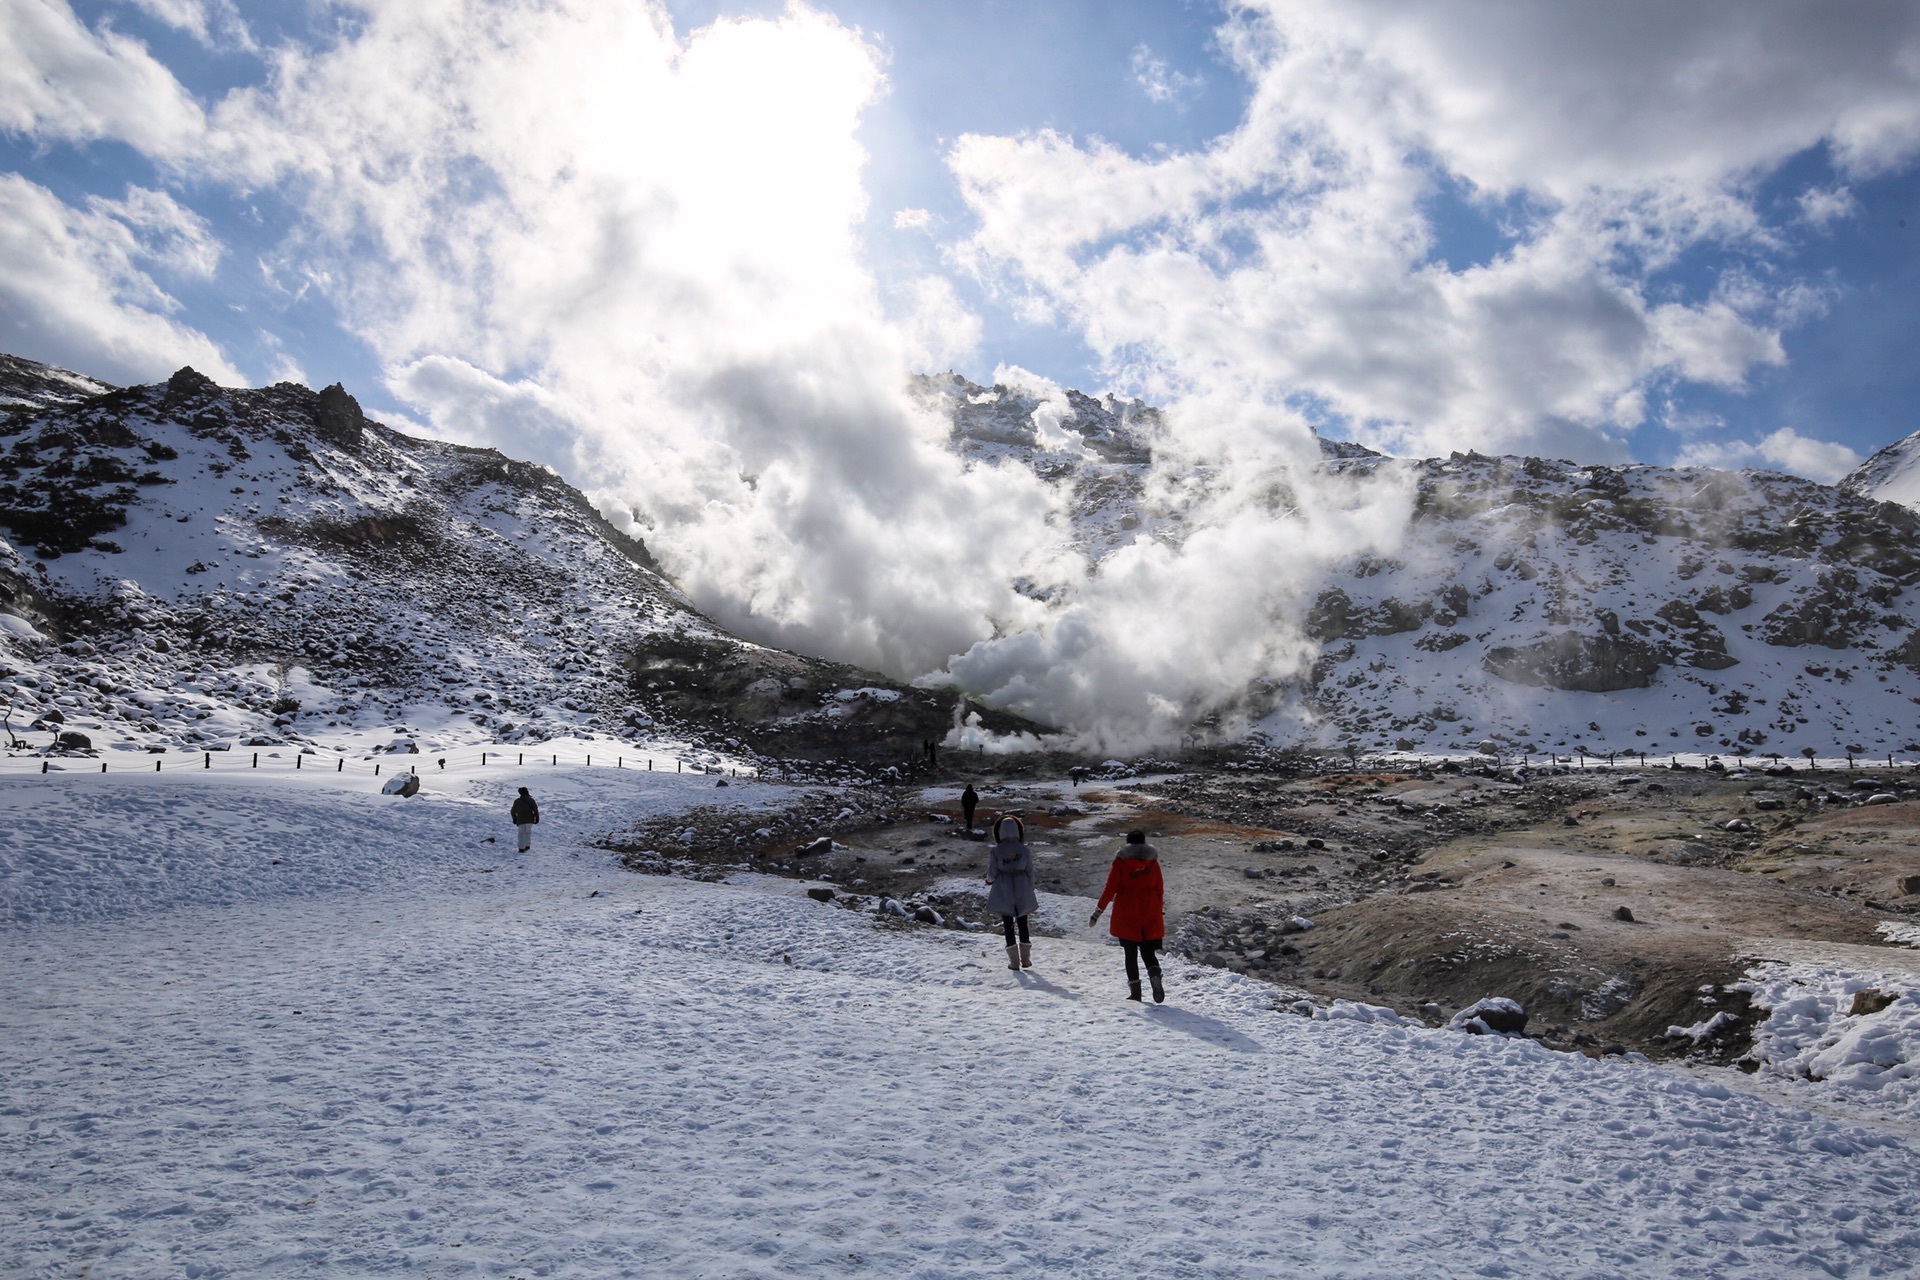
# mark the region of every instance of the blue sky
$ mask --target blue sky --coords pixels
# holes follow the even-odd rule
[[[1816,6],[1727,7],[1670,28],[1660,6],[1621,5],[1600,33],[1456,9],[1446,31],[1406,5],[1353,5],[1351,21],[1304,2],[1232,10],[1195,0],[940,5],[847,0],[814,8],[879,77],[851,114],[864,210],[843,268],[871,286],[891,322],[934,280],[950,292],[923,323],[949,331],[914,354],[985,381],[1009,365],[1063,385],[1168,398],[1237,396],[1303,413],[1322,429],[1407,453],[1454,447],[1780,466],[1823,476],[1920,426],[1920,364],[1907,353],[1920,326],[1920,172],[1915,163],[1913,22],[1902,6],[1862,7],[1836,20]],[[417,300],[381,296],[401,248],[366,241],[367,198],[328,189],[328,164],[263,157],[276,128],[310,154],[328,148],[322,104],[288,115],[284,59],[317,63],[377,40],[388,6],[7,0],[8,57],[35,71],[44,88],[12,95],[0,152],[20,207],[66,225],[64,238],[13,237],[3,251],[39,270],[64,253],[74,268],[0,296],[6,347],[124,380],[218,353],[230,377],[345,382],[385,414],[458,433],[458,423],[408,393],[396,370],[438,355],[514,384],[567,392],[533,344],[496,342],[483,320],[436,331]],[[670,0],[673,39],[689,46],[715,22],[793,28],[785,4]],[[1657,78],[1662,51],[1698,58],[1700,50],[1753,68],[1681,90]],[[1031,207],[1046,200],[1092,212],[1075,226],[1043,225]],[[1286,232],[1311,245],[1315,283],[1273,243]],[[112,87],[150,60],[178,89]],[[152,123],[185,103],[202,114],[163,138]],[[1369,119],[1369,96],[1430,104]],[[1590,105],[1611,92],[1647,98],[1646,111]],[[415,214],[441,214],[454,188],[444,182]],[[220,119],[236,94],[252,99],[250,120]],[[487,6],[443,5],[453,29]],[[162,193],[165,205],[134,208],[129,188]],[[470,160],[479,193],[498,157]],[[1630,236],[1607,230],[1665,205]],[[1444,105],[1493,83],[1489,103]],[[1100,147],[1126,164],[1101,173]],[[963,136],[1005,144],[963,150]]]

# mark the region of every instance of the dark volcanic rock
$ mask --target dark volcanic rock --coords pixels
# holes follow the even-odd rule
[[[1763,636],[1769,644],[1787,647],[1810,646],[1844,649],[1854,645],[1863,632],[1877,622],[1882,613],[1860,594],[1858,575],[1850,569],[1838,569],[1821,574],[1815,589],[1779,606],[1763,618]]]
[[[1528,1020],[1527,1012],[1518,1002],[1506,997],[1491,997],[1479,1001],[1456,1014],[1448,1023],[1451,1028],[1475,1034],[1489,1033],[1515,1035],[1523,1034]]]
[[[346,392],[342,384],[336,382],[317,393],[314,413],[316,429],[322,439],[350,452],[357,452],[361,445],[367,421],[356,399]]]
[[[1657,647],[1630,637],[1588,636],[1569,630],[1527,645],[1490,649],[1481,665],[1490,674],[1515,683],[1573,691],[1602,692],[1648,687],[1655,672],[1667,661]]]

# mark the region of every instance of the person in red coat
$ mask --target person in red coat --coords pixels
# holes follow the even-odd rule
[[[1114,908],[1109,932],[1122,943],[1131,1000],[1141,1000],[1140,959],[1144,959],[1155,1003],[1164,1002],[1165,993],[1157,954],[1164,938],[1163,879],[1156,849],[1146,842],[1145,832],[1137,830],[1128,833],[1126,845],[1114,860],[1104,890],[1088,926],[1095,926],[1110,903]]]

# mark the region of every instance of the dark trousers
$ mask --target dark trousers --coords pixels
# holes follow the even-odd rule
[[[1007,945],[1011,946],[1016,945],[1016,924],[1019,944],[1025,944],[1030,942],[1027,916],[1002,915],[1003,929]]]
[[[1161,973],[1157,953],[1162,944],[1162,938],[1139,942],[1122,940],[1126,975],[1131,986],[1137,988],[1140,982],[1139,961],[1144,956],[1147,972],[1156,977]]]

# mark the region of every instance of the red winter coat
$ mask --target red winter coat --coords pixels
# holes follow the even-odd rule
[[[1098,906],[1102,910],[1113,903],[1110,931],[1113,936],[1124,941],[1138,942],[1163,939],[1165,934],[1163,912],[1163,879],[1157,857],[1137,858],[1123,854],[1114,860]]]

